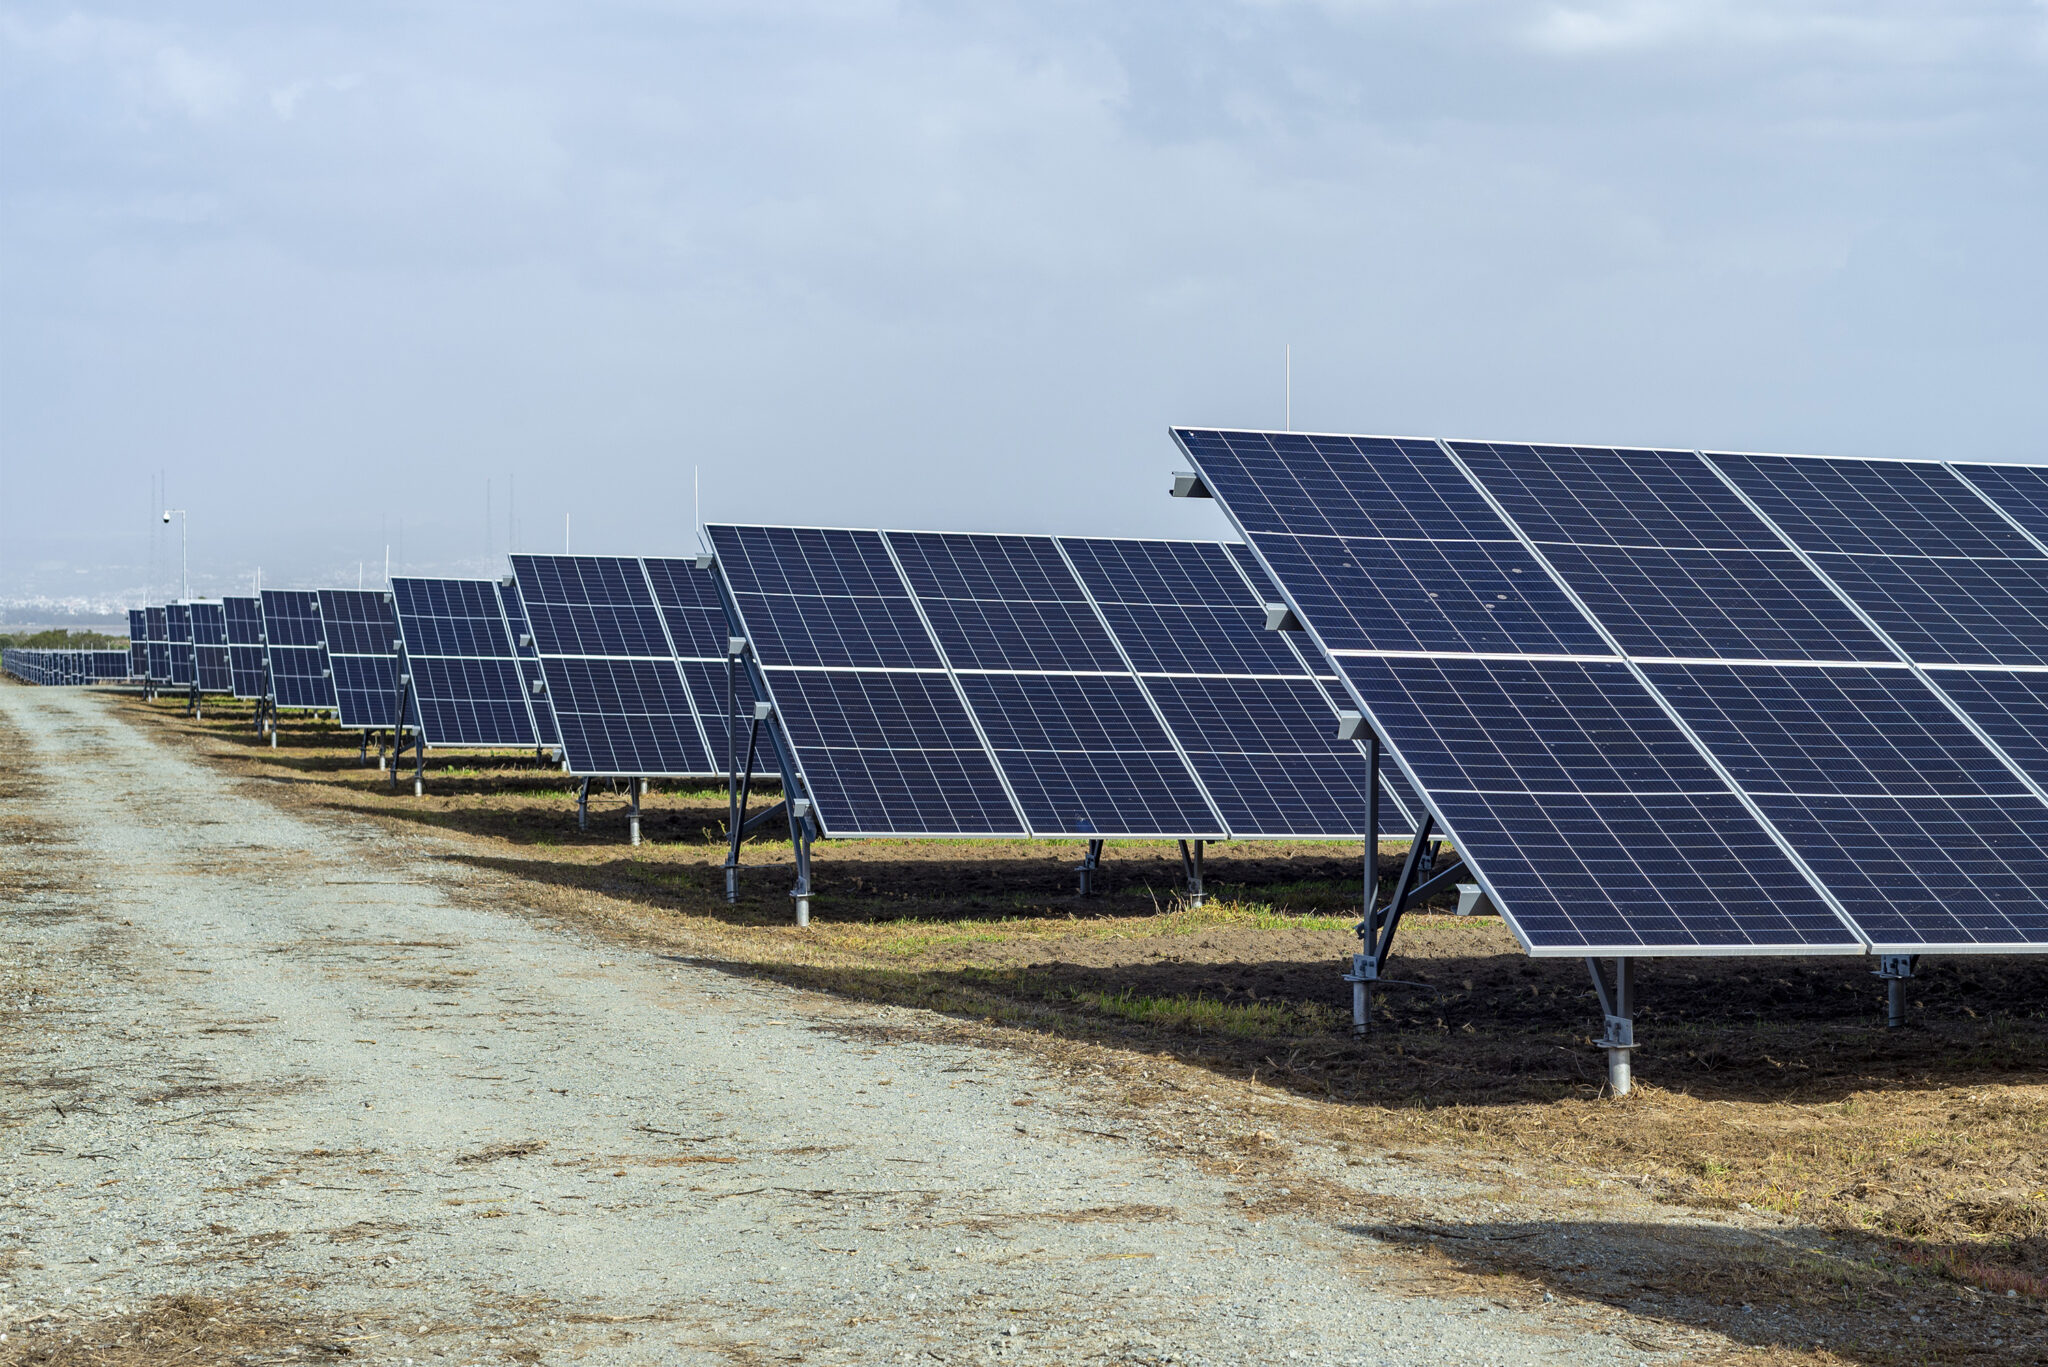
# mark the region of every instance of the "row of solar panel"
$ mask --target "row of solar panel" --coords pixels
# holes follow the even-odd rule
[[[1283,635],[1264,631],[1265,576],[1240,548],[1211,543],[717,525],[707,529],[735,625],[751,646],[823,831],[829,835],[974,834],[1051,837],[1356,837],[1366,831],[1371,771],[1360,743],[1337,739],[1331,676],[1310,664]],[[1380,802],[1382,834],[1413,831],[1413,797],[1398,783]]]
[[[1175,433],[1207,489],[1220,499],[1500,908],[1533,949],[1892,951],[2048,945],[2048,473],[2017,467],[1185,430]]]
[[[123,650],[10,648],[0,651],[0,670],[26,683],[49,686],[72,686],[125,680],[128,676],[130,653]]]

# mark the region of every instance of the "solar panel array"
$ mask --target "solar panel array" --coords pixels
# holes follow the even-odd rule
[[[520,662],[521,677],[529,699],[539,746],[552,748],[560,745],[560,733],[545,686],[545,680],[521,595],[514,577],[509,575],[499,581],[500,600],[513,636],[515,652]]]
[[[2048,719],[2035,650],[2048,617],[2048,551],[2022,520],[2048,507],[2048,492],[2033,473],[1940,464],[1196,430],[1175,434],[1482,881],[1534,952],[1915,952],[2048,946],[2048,766]],[[1998,508],[2039,494],[2033,514]]]
[[[130,609],[128,613],[130,647],[130,674],[137,679],[146,679],[148,675],[148,618],[146,609]]]
[[[193,623],[190,605],[186,603],[172,603],[165,606],[168,645],[169,681],[175,687],[189,688],[196,682]]]
[[[566,765],[572,772],[595,776],[706,776],[724,771],[712,752],[647,567],[636,557],[515,555],[510,559]]]
[[[195,601],[190,604],[195,668],[201,693],[232,693],[233,685],[224,605],[218,601]]]
[[[281,709],[310,710],[332,710],[338,707],[332,667],[328,656],[326,629],[320,606],[320,595],[314,591],[263,589],[259,597],[272,704]]]
[[[171,658],[168,633],[167,611],[166,607],[147,607],[144,611],[148,642],[146,655],[147,661],[146,679],[154,685],[165,686],[171,684]]]
[[[26,683],[47,686],[77,686],[108,682],[124,682],[130,677],[131,653],[125,649],[49,649],[8,647],[0,655],[0,670]]]
[[[715,526],[707,533],[827,834],[1225,838],[1362,832],[1366,809],[1364,753],[1356,743],[1334,741],[1335,711],[1312,671],[1288,644],[1263,632],[1261,592],[1222,545],[806,528]],[[1385,804],[1386,825],[1399,830],[1408,810],[1396,796]]]
[[[221,600],[225,621],[230,676],[234,696],[241,699],[258,699],[267,696],[263,621],[260,600],[256,597],[228,596]]]
[[[391,580],[393,608],[403,651],[404,671],[411,678],[421,737],[429,746],[462,747],[534,746],[536,727],[511,628],[495,581],[401,577]]]
[[[319,612],[333,684],[339,725],[346,729],[389,730],[394,727],[398,674],[396,650],[398,629],[389,593],[381,590],[325,590],[318,590]],[[403,719],[406,726],[418,726],[417,712]]]

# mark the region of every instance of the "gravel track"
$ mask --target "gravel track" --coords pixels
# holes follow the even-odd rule
[[[1534,1311],[1412,1296],[1377,1287],[1376,1267],[1408,1255],[1305,1215],[1253,1220],[1228,1182],[1126,1130],[1107,1093],[1003,1051],[906,1039],[918,1015],[823,997],[599,942],[491,906],[492,886],[451,897],[447,871],[408,861],[368,822],[287,815],[136,728],[86,691],[0,686],[0,718],[18,737],[5,762],[35,787],[40,832],[7,826],[0,951],[0,1251],[0,1299],[15,1343],[175,1293],[256,1297],[366,1362],[1049,1362],[1606,1364],[1676,1360]]]

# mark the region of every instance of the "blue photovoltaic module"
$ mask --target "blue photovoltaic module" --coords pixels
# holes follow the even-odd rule
[[[313,591],[264,589],[259,593],[273,705],[281,709],[332,710],[338,706],[326,644],[326,631],[320,608],[319,594]]]
[[[2026,528],[2036,477],[1988,472],[1981,484],[1938,462],[1855,461],[1656,450],[1190,431],[1175,433],[1211,489],[1260,550],[1328,532],[1322,498],[1348,518],[1361,490],[1436,484],[1448,469],[1495,512],[1497,532],[1447,494],[1440,528],[1486,544],[1510,536],[1598,634],[1599,648],[1557,653],[1524,632],[1510,650],[1404,649],[1391,629],[1361,642],[1354,615],[1324,606],[1324,579],[1270,561],[1283,590],[1325,647],[1497,904],[1536,952],[1618,952],[1653,943],[1770,952],[1844,948],[1843,937],[1883,953],[2048,946],[2048,735],[2048,646],[2048,552]],[[1332,453],[1348,444],[1389,470],[1375,482]],[[1432,558],[1388,537],[1396,555],[1433,566]],[[1557,805],[1584,807],[1584,820],[1561,823]],[[1616,715],[1590,705],[1591,683]]]
[[[722,771],[713,758],[646,571],[636,557],[513,555],[514,573],[568,770],[595,776],[699,776]]]
[[[339,724],[346,729],[392,731],[398,699],[397,624],[387,590],[318,590],[320,615],[326,642],[326,653],[332,672]],[[405,725],[417,725],[417,716],[406,718]]]
[[[527,686],[495,581],[398,577],[391,581],[394,611],[423,740],[430,747],[533,747],[537,740]]]

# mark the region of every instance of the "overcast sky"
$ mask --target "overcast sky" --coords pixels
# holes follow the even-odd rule
[[[693,466],[708,520],[1174,535],[1220,535],[1214,509],[1169,499],[1169,423],[1280,426],[1290,344],[1297,429],[2048,460],[2048,4],[1454,0],[1127,4],[656,3],[274,4],[0,5],[0,597],[161,591],[167,548],[152,541],[151,478],[191,517],[194,592],[234,591],[260,563],[269,583],[333,581],[392,552],[412,572],[479,572],[507,547],[507,484],[515,478],[521,547],[596,552],[691,551]]]

